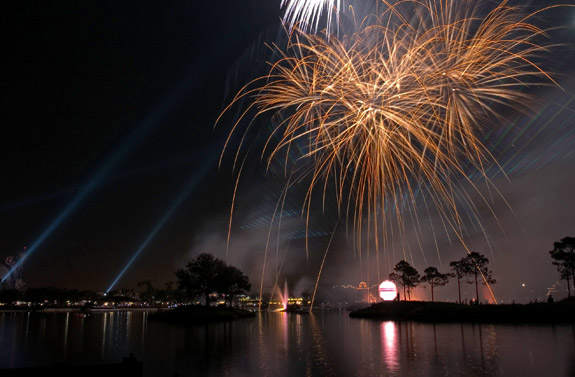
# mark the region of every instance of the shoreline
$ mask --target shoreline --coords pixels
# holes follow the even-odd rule
[[[168,309],[164,308],[77,308],[79,307],[63,308],[54,307],[46,308],[38,308],[30,307],[28,308],[14,308],[0,309],[0,313],[23,313],[27,312],[48,313],[63,313],[68,312],[91,313],[118,312],[156,312]]]
[[[440,302],[414,301],[386,302],[377,303],[365,308],[350,312],[349,316],[352,318],[382,320],[433,322],[460,322],[518,324],[546,324],[575,323],[575,299],[551,303],[511,304],[484,304],[474,305]]]

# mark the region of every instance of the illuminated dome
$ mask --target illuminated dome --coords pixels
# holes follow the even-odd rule
[[[390,301],[394,300],[397,296],[397,288],[395,284],[391,281],[387,280],[381,283],[378,289],[379,295],[384,301]]]

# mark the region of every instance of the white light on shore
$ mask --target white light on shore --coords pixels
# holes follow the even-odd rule
[[[384,301],[390,301],[394,300],[397,296],[397,288],[395,284],[391,281],[387,280],[381,283],[378,289],[379,295]]]

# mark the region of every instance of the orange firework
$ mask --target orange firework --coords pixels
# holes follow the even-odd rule
[[[458,212],[458,200],[471,198],[461,183],[466,182],[475,188],[466,175],[469,165],[480,172],[491,187],[483,165],[492,158],[480,139],[482,129],[491,127],[502,106],[522,109],[531,97],[523,89],[534,85],[553,84],[553,80],[538,64],[549,48],[538,43],[544,32],[531,21],[538,12],[526,15],[505,0],[481,17],[477,0],[413,0],[390,3],[384,0],[385,10],[381,15],[366,18],[354,33],[341,37],[293,33],[286,48],[271,47],[280,58],[272,63],[268,74],[250,83],[240,91],[229,106],[246,97],[252,101],[231,131],[230,138],[244,117],[273,113],[276,120],[263,151],[268,164],[297,145],[305,145],[302,164],[290,173],[290,182],[303,176],[311,177],[304,208],[308,215],[313,191],[318,187],[325,197],[328,185],[333,182],[339,210],[352,215],[357,234],[361,233],[362,222],[367,218],[368,229],[372,229],[377,249],[380,229],[385,235],[386,215],[378,225],[378,215],[389,206],[415,205],[415,191],[422,190],[438,210],[446,227],[454,231],[462,242],[463,222]],[[402,224],[400,211],[396,211],[398,224]]]

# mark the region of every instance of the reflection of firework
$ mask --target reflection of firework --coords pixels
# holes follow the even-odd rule
[[[341,0],[282,0],[281,7],[285,7],[285,14],[283,20],[284,23],[288,25],[291,31],[296,25],[303,31],[317,31],[319,22],[324,11],[327,12],[327,30],[329,34],[332,21],[332,17],[337,15],[341,7]]]

